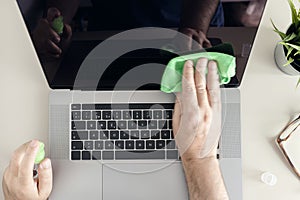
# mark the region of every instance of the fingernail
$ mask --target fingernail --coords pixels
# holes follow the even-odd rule
[[[38,146],[39,142],[37,140],[33,140],[30,142],[30,146],[33,147],[33,148]]]
[[[186,66],[189,67],[193,67],[193,62],[191,60],[187,60],[186,62]]]
[[[51,161],[49,159],[45,159],[47,160],[43,160],[45,161],[41,163],[40,166],[42,169],[47,169],[51,167]]]

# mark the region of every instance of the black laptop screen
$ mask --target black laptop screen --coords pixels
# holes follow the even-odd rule
[[[17,0],[44,72],[50,87],[54,89],[93,89],[104,90],[121,89],[130,90],[134,89],[157,90],[165,67],[169,60],[179,55],[200,51],[206,48],[221,44],[224,42],[233,44],[234,54],[237,59],[237,73],[225,87],[238,87],[241,82],[246,65],[265,4],[265,0],[252,2],[228,2],[200,1],[166,0],[146,0],[142,1],[136,0],[110,1],[86,0],[46,0],[42,1],[30,0]]]

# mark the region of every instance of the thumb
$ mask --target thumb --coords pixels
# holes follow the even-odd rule
[[[54,21],[53,20],[61,15],[61,13],[57,8],[53,7],[52,7],[48,9],[47,14],[47,20],[50,22]]]
[[[38,186],[39,192],[39,196],[43,199],[47,199],[49,196],[51,192],[52,188],[52,170],[51,163],[50,159],[46,158],[40,163],[38,171],[39,180],[37,181],[39,182]]]

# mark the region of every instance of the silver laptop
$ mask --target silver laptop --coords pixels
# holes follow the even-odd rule
[[[135,29],[122,32],[115,32],[110,30],[92,31],[86,31],[86,27],[73,32],[72,40],[59,59],[45,58],[36,50],[49,85],[52,90],[49,95],[49,150],[53,168],[54,183],[50,199],[97,199],[101,200],[134,199],[172,199],[177,200],[188,199],[188,192],[181,161],[175,143],[172,130],[172,117],[175,95],[163,93],[159,89],[161,77],[166,65],[176,54],[166,50],[174,40],[176,33],[173,29],[147,28]],[[242,200],[241,132],[240,115],[240,95],[238,87],[240,85],[245,66],[237,66],[240,70],[230,83],[222,87],[222,132],[218,147],[218,156],[226,187],[231,200]],[[36,4],[29,10],[30,4],[19,1],[19,5],[30,33],[35,27],[41,11]],[[87,2],[78,10],[79,16],[91,5]],[[212,45],[222,43],[222,38],[210,38]],[[250,45],[253,41],[254,35],[249,40]],[[240,56],[240,51],[235,53]]]

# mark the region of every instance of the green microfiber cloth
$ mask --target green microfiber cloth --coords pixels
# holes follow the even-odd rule
[[[63,16],[58,16],[60,17],[55,18],[52,23],[52,27],[55,31],[56,33],[61,34],[63,33],[63,29],[64,25],[63,20]]]
[[[182,89],[182,85],[181,83],[182,79],[182,75],[184,64],[187,60],[192,60],[195,65],[198,59],[204,57],[217,62],[220,79],[220,84],[225,84],[229,83],[231,78],[235,75],[236,66],[235,57],[231,55],[233,55],[233,49],[231,45],[227,43],[210,48],[209,48],[204,52],[195,53],[181,56],[171,59],[166,68],[162,77],[161,86],[161,91],[168,93],[176,92],[180,92]],[[217,51],[219,52],[212,52]]]
[[[38,164],[44,159],[45,155],[44,147],[44,143],[40,142],[39,145],[39,149],[34,162],[36,164]]]

